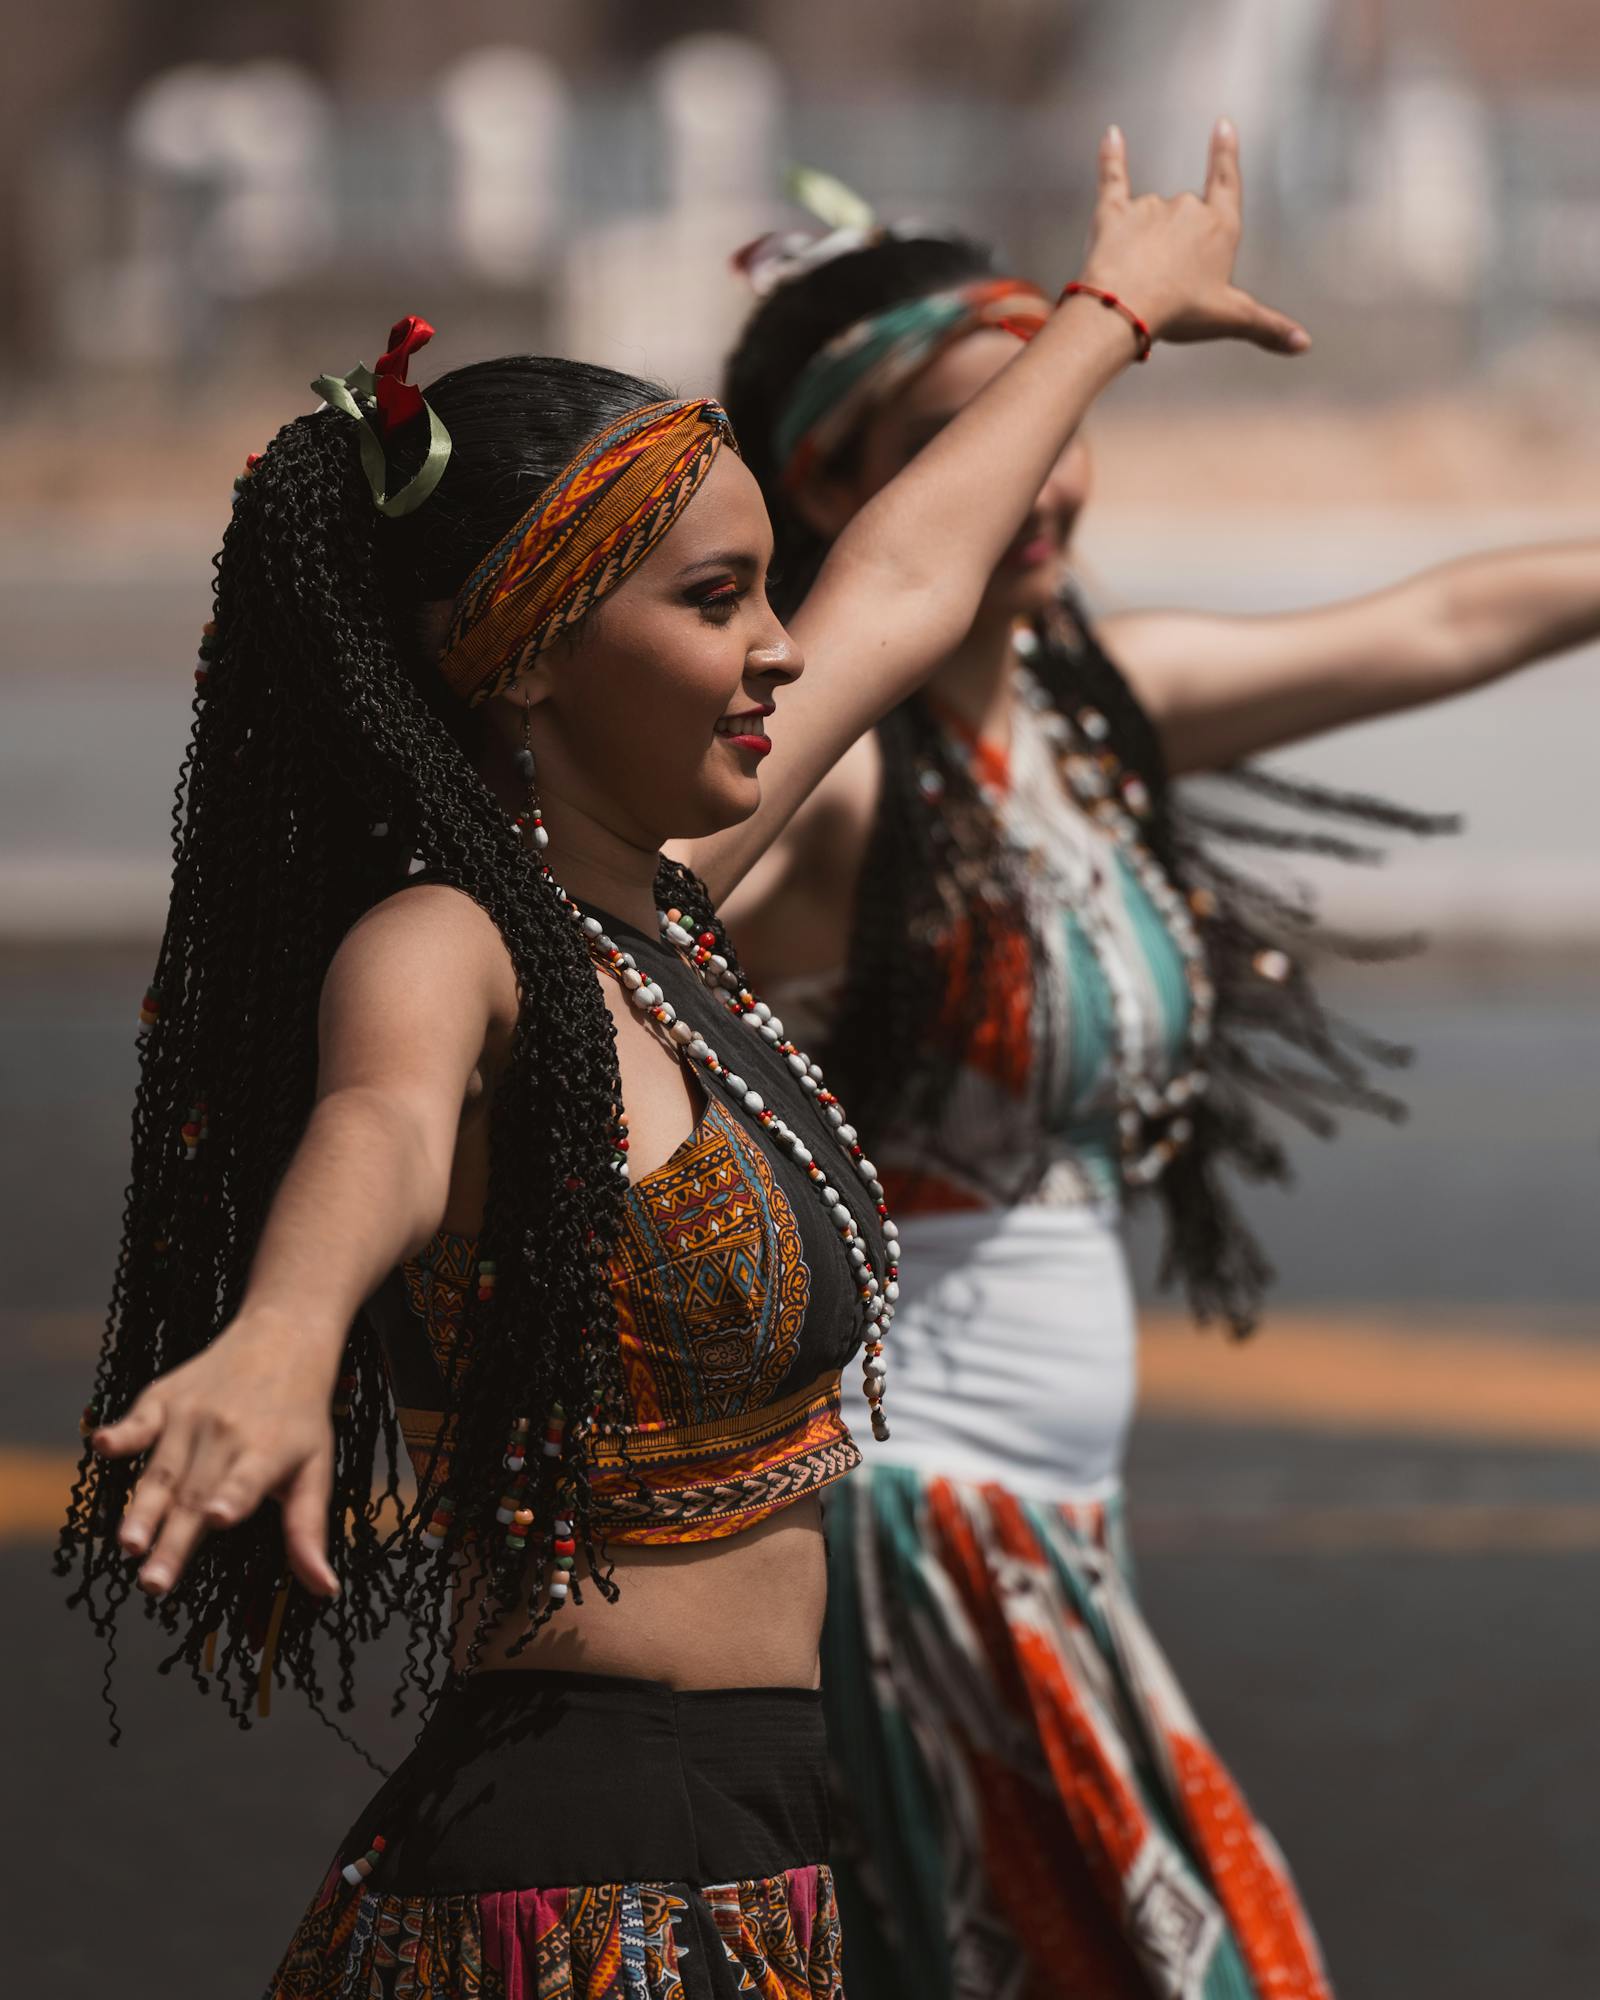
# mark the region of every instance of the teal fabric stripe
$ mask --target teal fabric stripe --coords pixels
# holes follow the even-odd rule
[[[1101,1089],[1114,1052],[1114,1013],[1110,986],[1081,921],[1070,911],[1064,914],[1068,995],[1068,1078],[1072,1113],[1076,1113]]]
[[[1114,1006],[1110,985],[1085,929],[1075,912],[1063,911],[1068,1014],[1067,1086],[1068,1110],[1062,1133],[1104,1198],[1115,1197],[1119,1184],[1116,1120],[1106,1106],[1115,1051]],[[1162,1045],[1175,1057],[1187,1035],[1191,1005],[1183,957],[1177,943],[1135,873],[1119,852],[1115,858],[1118,884],[1158,1008]]]
[[[953,1977],[944,1918],[947,1890],[938,1833],[942,1818],[937,1790],[904,1714],[875,1689],[856,1547],[863,1527],[874,1538],[876,1570],[902,1609],[925,1608],[926,1592],[918,1573],[920,1481],[908,1468],[880,1467],[834,1485],[828,1495],[829,1589],[821,1662],[831,1761],[845,1790],[858,1838],[831,1857],[850,1972],[846,1990],[884,1997],[913,1993],[935,2000],[952,1992]],[[857,1845],[873,1858],[871,1890],[858,1867]],[[895,1928],[892,1937],[880,1919],[886,1904]]]
[[[1098,1199],[1115,1200],[1120,1184],[1116,1120],[1108,1111],[1090,1112],[1087,1105],[1106,1090],[1115,1047],[1113,1002],[1110,986],[1081,921],[1069,910],[1062,915],[1066,939],[1065,962],[1068,997],[1068,1054],[1067,1085],[1069,1108],[1064,1132]]]
[[[808,362],[774,430],[774,449],[779,465],[786,465],[809,431],[885,357],[900,345],[931,347],[971,309],[961,293],[943,292],[904,301],[875,316],[845,339],[831,342]]]
[[[852,2000],[954,2000],[946,1924],[948,1889],[940,1844],[941,1790],[918,1739],[892,1690],[875,1678],[863,1601],[867,1587],[882,1594],[895,1671],[919,1682],[929,1673],[928,1646],[939,1644],[941,1610],[928,1583],[928,1567],[936,1561],[920,1533],[923,1483],[910,1468],[882,1466],[863,1470],[831,1489],[828,1506],[829,1600],[822,1650],[823,1690],[831,1754],[855,1831],[832,1856],[845,1947],[846,1989]],[[1099,1607],[1078,1574],[1056,1552],[1061,1526],[1047,1505],[1022,1502],[1065,1601],[1081,1616],[1123,1697],[1125,1715],[1135,1713],[1116,1648]],[[1202,2000],[1261,2000],[1226,1924],[1202,1987]],[[1141,1742],[1129,1734],[1139,1790],[1151,1820],[1167,1832],[1181,1853],[1190,1852],[1156,1766]],[[935,1704],[963,1677],[961,1662],[949,1661],[929,1692]],[[862,1577],[858,1551],[868,1539],[876,1578]],[[1116,1519],[1108,1537],[1114,1554],[1122,1546],[1122,1521]],[[861,1854],[870,1856],[870,1884],[860,1865]]]
[[[1164,1043],[1171,1050],[1179,1049],[1187,1033],[1191,1006],[1182,953],[1141,882],[1120,853],[1115,857],[1122,891],[1141,950],[1152,977],[1161,1010]]]
[[[1077,1575],[1060,1560],[1055,1549],[1060,1527],[1046,1505],[1024,1499],[1021,1504],[1040,1544],[1049,1557],[1051,1570],[1065,1597],[1071,1602],[1092,1634],[1097,1647],[1112,1666],[1119,1691],[1126,1692],[1118,1656],[1105,1621]],[[1225,1927],[1207,1971],[1203,1990],[1204,2000],[1258,2000],[1257,1992],[1231,1930]],[[1168,1803],[1167,1793],[1144,1741],[1130,1729],[1126,1739],[1134,1754],[1141,1799],[1151,1820],[1161,1828],[1181,1852],[1190,1853],[1186,1836]],[[1119,1518],[1109,1538],[1114,1552],[1126,1545],[1123,1524]]]

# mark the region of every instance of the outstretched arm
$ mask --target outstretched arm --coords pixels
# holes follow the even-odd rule
[[[1067,299],[1017,358],[850,522],[791,626],[807,657],[807,673],[783,698],[757,814],[737,828],[684,846],[683,855],[720,898],[741,878],[828,769],[858,736],[927,677],[968,630],[986,584],[1057,458],[1095,398],[1135,358],[1136,342],[1125,319],[1082,296]],[[1238,337],[1279,353],[1302,352],[1309,340],[1295,323],[1263,306],[1231,283],[1242,218],[1237,138],[1225,124],[1213,136],[1206,192],[1170,200],[1130,194],[1122,137],[1113,129],[1101,146],[1098,199],[1082,280],[1130,301],[1159,339],[1184,342]]]
[[[95,1433],[94,1448],[108,1457],[150,1456],[118,1530],[126,1553],[144,1558],[139,1585],[156,1596],[172,1588],[204,1533],[245,1519],[269,1495],[281,1501],[289,1566],[305,1588],[325,1597],[339,1588],[325,1548],[334,1451],[330,1407],[340,1358],[354,1314],[391,1268],[431,1236],[445,1209],[464,1093],[482,1052],[495,999],[497,933],[484,915],[449,889],[417,888],[380,906],[354,928],[336,956],[323,989],[318,1101],[272,1205],[239,1313],[200,1354],[149,1384],[123,1418]],[[503,979],[516,1009],[510,969],[501,950]]]
[[[1600,542],[1585,541],[1505,551],[1451,562],[1368,596],[1300,613],[1255,617],[1139,612],[1105,620],[1101,635],[1160,732],[1170,767],[1176,772],[1217,769],[1320,732],[1463,693],[1539,660],[1600,637]]]

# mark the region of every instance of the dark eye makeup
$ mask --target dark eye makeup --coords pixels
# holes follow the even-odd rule
[[[726,623],[748,593],[732,578],[723,578],[707,584],[698,585],[688,593],[688,599],[703,616],[714,623]]]

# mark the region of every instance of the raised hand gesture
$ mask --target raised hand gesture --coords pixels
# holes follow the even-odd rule
[[[1080,283],[1113,295],[1144,321],[1154,339],[1178,343],[1240,338],[1273,352],[1294,355],[1311,346],[1306,329],[1234,284],[1232,276],[1242,228],[1242,184],[1237,133],[1225,119],[1213,131],[1204,194],[1186,192],[1173,198],[1131,193],[1124,138],[1116,126],[1107,131],[1100,148],[1098,198]]]

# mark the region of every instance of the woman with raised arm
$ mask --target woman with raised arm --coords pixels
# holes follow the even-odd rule
[[[272,1995],[692,1995],[840,1991],[816,1681],[825,1574],[817,1495],[858,1459],[840,1415],[840,1376],[859,1347],[876,1406],[896,1293],[896,1233],[876,1175],[819,1070],[743,985],[700,879],[660,850],[673,837],[721,888],[734,884],[833,760],[961,637],[993,567],[1082,412],[1137,351],[1128,322],[1074,295],[1004,379],[840,539],[802,624],[811,670],[767,603],[768,519],[720,410],[584,364],[516,357],[453,370],[422,396],[405,378],[427,325],[402,321],[377,369],[317,383],[330,407],[288,423],[237,484],[182,781],[170,914],[148,1003],[124,1241],[61,1563],[107,1637],[136,1584],[184,1663],[242,1718],[281,1684],[348,1706],[358,1645],[397,1611],[409,1626],[408,1681],[434,1701],[417,1747],[359,1818],[285,1954]],[[1157,338],[1241,337],[1291,351],[1305,336],[1231,286],[1238,216],[1235,146],[1218,135],[1207,200],[1131,199],[1118,142],[1108,141],[1085,281],[1126,298]],[[398,1505],[397,1432],[417,1469],[416,1503]]]
[[[841,1781],[836,1831],[853,2000],[960,1995],[1316,1995],[1327,1991],[1317,1949],[1280,1858],[1207,1745],[1135,1605],[1122,1550],[1120,1468],[1135,1386],[1135,1313],[1118,1225],[1124,1190],[1155,1189],[1196,1314],[1248,1328],[1268,1272],[1217,1178],[1226,1163],[1259,1177],[1283,1166],[1253,1100],[1277,1102],[1321,1128],[1338,1103],[1380,1105],[1361,1059],[1390,1053],[1337,1032],[1296,961],[1306,914],[1206,854],[1200,815],[1180,809],[1168,782],[1360,718],[1445,697],[1600,633],[1600,546],[1533,549],[1457,563],[1366,599],[1281,618],[1140,614],[1093,629],[1063,576],[1090,479],[1087,448],[1075,438],[1055,462],[987,584],[976,619],[931,678],[832,770],[724,909],[747,966],[791,1031],[816,1048],[871,1142],[908,1253],[895,1330],[894,1439],[829,1503],[830,1595],[822,1682]],[[1047,301],[968,242],[841,220],[831,234],[767,239],[740,257],[764,295],[729,363],[724,396],[775,521],[779,605],[804,601],[820,564],[875,494],[919,461],[1046,321]],[[1423,831],[1416,817],[1243,771],[1235,778],[1272,802]],[[1338,852],[1343,840],[1278,816],[1266,827],[1229,817],[1227,833]]]

